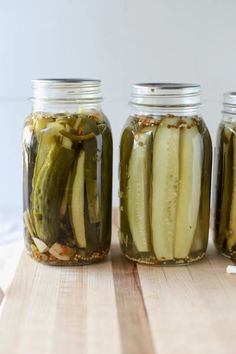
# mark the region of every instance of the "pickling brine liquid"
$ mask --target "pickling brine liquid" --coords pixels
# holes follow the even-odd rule
[[[204,255],[207,247],[208,239],[212,149],[210,135],[202,119],[197,116],[177,116],[173,115],[153,116],[131,116],[122,134],[120,149],[120,239],[121,247],[126,257],[134,261],[150,264],[169,264],[169,265],[190,263],[201,259]]]
[[[217,152],[217,157],[216,174],[217,178],[216,182],[215,199],[214,232],[214,238],[217,249],[225,256],[236,259],[236,122],[223,122],[220,126],[218,131]]]
[[[93,262],[105,257],[110,247],[111,229],[111,202],[112,180],[112,138],[109,124],[105,116],[101,112],[92,111],[87,113],[73,114],[57,113],[59,114],[34,113],[27,118],[23,134],[23,162],[24,184],[24,214],[25,240],[28,251],[33,257],[39,261],[51,264],[84,264]]]

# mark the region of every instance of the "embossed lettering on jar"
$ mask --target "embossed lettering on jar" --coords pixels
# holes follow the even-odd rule
[[[35,259],[44,263],[53,264],[73,265],[86,264],[102,259],[109,251],[111,235],[111,203],[112,181],[112,137],[109,123],[101,108],[101,96],[100,81],[96,80],[66,79],[33,80],[33,110],[26,120],[23,133],[23,168],[25,244],[30,255]]]
[[[212,148],[210,135],[200,113],[200,89],[199,85],[181,84],[160,84],[137,84],[132,87],[131,114],[123,130],[120,147],[120,239],[121,247],[126,257],[134,261],[150,264],[181,264],[190,263],[201,259],[205,255],[208,239],[210,191]]]

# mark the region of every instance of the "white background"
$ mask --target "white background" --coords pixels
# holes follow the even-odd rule
[[[31,79],[50,77],[84,77],[99,78],[103,80],[104,110],[112,124],[114,140],[114,205],[118,205],[118,182],[117,173],[119,140],[121,129],[128,115],[128,100],[131,82],[161,81],[201,83],[203,89],[204,117],[209,127],[214,143],[216,129],[221,117],[221,108],[222,92],[236,89],[236,0],[75,0],[0,0],[0,175],[0,208],[12,210],[21,208],[21,160],[20,145],[23,120],[30,110],[30,105],[26,100],[31,94]]]

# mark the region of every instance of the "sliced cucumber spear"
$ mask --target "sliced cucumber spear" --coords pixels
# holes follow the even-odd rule
[[[101,198],[99,188],[99,182],[100,174],[98,173],[99,161],[97,161],[97,157],[101,155],[101,153],[98,149],[98,141],[99,137],[94,138],[83,142],[83,148],[85,152],[85,172],[86,194],[88,202],[88,210],[90,223],[97,223],[101,221]]]
[[[64,194],[62,201],[60,211],[60,215],[62,219],[65,215],[67,211],[68,204],[69,198],[69,191],[71,183],[71,172],[70,172],[68,177]],[[72,143],[70,139],[66,137],[63,137],[62,140],[62,146],[68,149],[71,149],[72,147]],[[70,129],[69,125],[67,125],[65,129],[67,130],[65,131],[69,131]]]
[[[60,212],[60,216],[61,218],[65,217],[66,214],[69,201],[69,195],[71,183],[71,174],[70,172],[67,180],[67,181],[63,198],[61,203]]]
[[[196,125],[188,129],[187,127],[181,129],[180,146],[180,178],[178,198],[176,220],[175,250],[174,253],[175,258],[183,259],[187,258],[192,244],[197,223],[199,208],[201,192],[202,155],[202,143],[201,136]]]
[[[232,194],[231,198],[232,198],[230,211],[229,226],[229,236],[227,242],[227,247],[229,251],[232,251],[232,247],[236,244],[236,139],[235,132],[233,132],[233,149],[232,147],[233,153],[233,157],[232,176],[232,181],[227,181],[228,183],[232,183]]]
[[[129,167],[128,191],[127,204],[129,224],[133,240],[138,251],[141,252],[146,252],[150,251],[150,224],[149,217],[150,213],[149,202],[149,197],[150,165],[149,167],[150,159],[150,150],[152,139],[152,131],[147,132],[137,133],[135,136],[130,158]]]
[[[219,233],[217,237],[217,241],[218,245],[222,246],[225,240],[229,238],[229,225],[230,213],[232,194],[233,193],[232,188],[233,172],[232,168],[233,164],[233,158],[232,154],[233,148],[233,135],[230,127],[225,127],[222,131],[222,135],[220,138],[223,145],[222,152],[222,186],[220,192],[221,194],[219,218]]]
[[[72,185],[71,208],[71,214],[70,212],[72,226],[74,232],[75,238],[80,248],[86,248],[85,226],[84,221],[84,196],[85,174],[85,151],[81,150],[76,164],[75,169],[74,179]]]
[[[192,245],[191,244],[190,254],[198,252],[204,252],[207,248],[209,228],[210,204],[210,200],[211,178],[211,169],[209,172],[209,168],[212,163],[212,145],[211,138],[209,132],[206,127],[204,128],[200,127],[200,133],[202,137],[202,176],[201,195],[199,207],[198,218]],[[202,135],[202,130],[204,132]]]
[[[170,260],[174,258],[174,241],[175,229],[176,211],[179,177],[179,129],[174,126],[179,121],[174,118],[165,118],[160,124],[156,131],[154,138],[153,150],[152,187],[152,208],[151,215],[152,241],[154,252],[158,260]]]

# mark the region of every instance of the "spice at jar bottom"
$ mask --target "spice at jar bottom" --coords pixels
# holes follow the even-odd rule
[[[211,139],[204,122],[198,115],[189,115],[164,114],[158,115],[159,111],[158,107],[150,114],[143,115],[144,107],[139,115],[139,106],[135,109],[124,129],[121,140],[120,151],[120,241],[122,249],[127,258],[141,263],[154,264],[169,264],[169,265],[190,263],[200,259],[204,256],[207,246],[208,236],[211,169]]]

